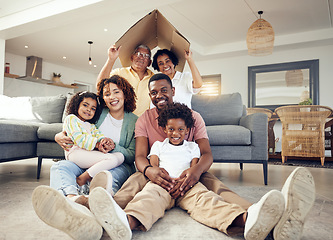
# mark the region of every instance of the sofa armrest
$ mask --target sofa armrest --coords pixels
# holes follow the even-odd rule
[[[255,114],[248,115],[241,117],[240,121],[240,125],[247,128],[251,131],[251,138],[252,154],[251,158],[254,160],[268,160],[268,122],[267,115],[263,113],[253,113]]]

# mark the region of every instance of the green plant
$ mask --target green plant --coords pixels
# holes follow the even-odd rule
[[[299,103],[299,105],[312,105],[313,103],[312,99],[310,98],[307,99]]]
[[[59,77],[60,78],[62,76],[60,75],[62,74],[53,72],[53,77]]]

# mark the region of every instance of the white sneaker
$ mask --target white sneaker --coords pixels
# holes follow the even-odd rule
[[[314,203],[315,199],[315,185],[313,177],[309,171],[309,170],[303,167],[298,167],[293,171],[287,179],[281,191],[284,196],[286,205],[285,206],[285,211],[277,225],[275,226],[273,234],[275,240],[290,239],[296,240],[301,238],[303,228],[306,217],[310,211]]]
[[[103,170],[95,175],[90,183],[90,193],[94,188],[99,187],[101,187],[105,189],[107,192],[111,194],[111,196],[114,196],[114,193],[112,189],[112,184],[113,180],[112,175],[109,171]]]
[[[126,214],[118,205],[114,200],[110,194],[104,189],[100,187],[96,187],[90,192],[89,197],[89,205],[91,210],[94,214],[98,222],[101,224],[112,240],[129,240],[132,236],[132,232],[130,228]]]
[[[244,235],[245,240],[264,240],[282,216],[285,206],[284,202],[284,198],[281,192],[276,190],[272,190],[267,193],[256,203],[252,205],[248,208],[247,215],[247,219],[245,224]]]
[[[39,186],[35,188],[32,194],[32,203],[35,211],[39,218],[49,225],[64,232],[70,236],[74,239],[85,239],[89,240],[94,239],[100,239],[103,233],[103,229],[97,221],[93,214],[85,207],[74,202],[67,198],[62,194],[58,191],[48,186]]]

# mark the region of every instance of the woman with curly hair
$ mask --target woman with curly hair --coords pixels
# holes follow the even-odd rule
[[[90,183],[79,187],[75,179],[87,170],[85,168],[81,168],[71,161],[59,161],[53,164],[50,171],[50,187],[46,186],[40,186],[35,189],[33,193],[33,205],[36,213],[45,223],[66,233],[75,239],[100,239],[103,231],[102,227],[98,224],[92,213],[86,208],[81,205],[83,205],[89,208],[88,197],[86,196],[93,188],[101,186],[112,195],[117,192],[130,175],[135,172],[134,160],[135,158],[135,147],[134,130],[136,121],[138,117],[132,113],[136,107],[136,95],[133,88],[127,80],[117,75],[102,80],[98,85],[98,94],[101,100],[102,111],[100,116],[97,121],[96,126],[104,135],[112,140],[114,144],[113,148],[109,153],[121,155],[124,162],[118,166],[108,171],[102,171],[95,175]],[[63,131],[55,135],[55,140],[63,149],[68,150],[73,142],[69,136]],[[59,215],[66,219],[73,219],[69,222],[67,221],[59,222]],[[76,218],[72,216],[85,216],[81,218]]]
[[[65,119],[63,125],[63,129],[72,140],[75,145],[68,150],[70,151],[65,151],[65,155],[66,159],[72,161],[81,168],[86,169],[86,171],[76,178],[77,184],[81,186],[92,180],[93,177],[98,173],[104,170],[109,170],[118,166],[123,163],[124,159],[123,154],[116,152],[108,153],[113,150],[115,146],[113,140],[104,136],[95,124],[99,117],[102,109],[101,108],[99,97],[95,93],[84,91],[85,92],[80,92],[73,96],[67,106],[66,112],[68,115]]]

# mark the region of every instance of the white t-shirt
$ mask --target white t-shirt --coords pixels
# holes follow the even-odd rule
[[[169,143],[169,139],[167,137],[163,142],[157,141],[152,145],[148,159],[152,155],[157,155],[159,158],[159,167],[164,168],[169,174],[173,178],[179,177],[182,172],[190,167],[190,164],[193,158],[200,158],[200,150],[198,144],[194,142],[189,142],[185,140],[182,145],[175,146]]]
[[[120,136],[123,120],[124,119],[118,120],[112,117],[110,113],[108,113],[106,118],[104,120],[101,125],[98,129],[107,137],[112,139],[116,144],[118,144],[120,140]]]

